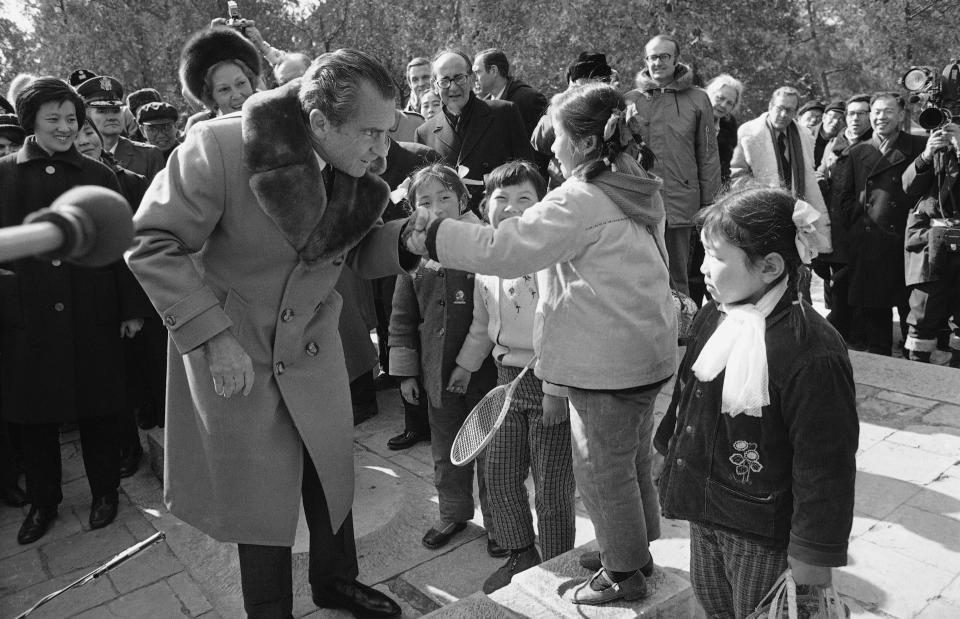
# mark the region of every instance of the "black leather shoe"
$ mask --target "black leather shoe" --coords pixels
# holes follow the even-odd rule
[[[404,432],[388,440],[387,445],[390,450],[401,450],[409,448],[420,442],[430,440],[430,436],[416,431],[405,430]]]
[[[18,533],[17,539],[19,544],[28,544],[38,540],[46,533],[52,522],[56,519],[57,513],[57,506],[48,507],[32,505],[30,510]]]
[[[17,484],[13,484],[12,486],[0,488],[0,499],[6,504],[12,507],[21,507],[27,504],[28,500],[25,493]]]
[[[376,590],[357,581],[335,580],[313,590],[313,601],[320,608],[339,608],[347,610],[352,613],[355,617],[363,619],[392,619],[399,618],[401,614],[401,607],[388,596]]]
[[[144,452],[142,447],[138,440],[135,446],[128,449],[124,449],[121,454],[120,469],[120,478],[126,478],[132,476],[137,472]]]
[[[98,529],[106,526],[113,522],[117,515],[118,509],[118,497],[108,495],[93,499],[89,518],[89,522],[91,529]]]
[[[439,528],[433,527],[426,533],[422,540],[422,544],[429,549],[437,549],[447,544],[456,533],[463,531],[466,527],[466,522],[456,522],[452,523],[446,523]]]
[[[487,551],[489,556],[493,558],[503,558],[508,556],[511,554],[510,549],[501,547],[497,541],[488,535],[487,538]]]

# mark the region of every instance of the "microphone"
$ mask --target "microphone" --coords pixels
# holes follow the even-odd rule
[[[116,192],[100,186],[79,186],[69,190],[56,199],[51,206],[27,215],[23,225],[0,229],[0,263],[29,256],[41,256],[48,259],[64,259],[76,265],[87,267],[101,267],[121,259],[125,250],[132,244],[133,235],[132,212],[127,200]]]

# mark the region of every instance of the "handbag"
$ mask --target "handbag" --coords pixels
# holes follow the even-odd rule
[[[791,569],[787,568],[779,577],[754,611],[745,619],[847,619],[850,615],[850,610],[843,602],[839,593],[833,584],[824,588],[815,588],[808,592],[798,592]]]
[[[685,346],[692,335],[693,322],[699,308],[692,298],[676,289],[673,279],[670,277],[670,289],[678,326],[678,346]],[[654,239],[655,243],[669,275],[669,263],[666,251],[652,226],[647,226],[648,231]]]

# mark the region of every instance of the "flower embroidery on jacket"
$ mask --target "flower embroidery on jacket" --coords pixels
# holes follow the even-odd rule
[[[729,461],[734,464],[736,473],[741,483],[749,484],[750,472],[758,473],[763,469],[756,443],[750,443],[744,440],[738,440],[733,443],[733,447],[736,452],[729,456]]]

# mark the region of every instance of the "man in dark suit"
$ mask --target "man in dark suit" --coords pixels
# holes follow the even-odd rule
[[[889,356],[892,348],[892,308],[897,305],[902,325],[909,311],[904,276],[904,238],[907,215],[914,203],[904,193],[901,177],[909,165],[925,150],[926,137],[904,133],[900,128],[905,116],[904,100],[897,93],[877,93],[870,100],[870,121],[874,136],[849,148],[848,157],[838,160],[835,179],[839,184],[839,206],[847,225],[849,277],[849,303],[860,310],[868,351]]]
[[[145,177],[148,182],[165,166],[164,157],[160,150],[153,146],[133,141],[123,136],[124,124],[122,120],[121,107],[123,103],[123,87],[119,81],[110,76],[99,76],[88,79],[76,89],[87,106],[87,113],[101,134],[104,153],[109,153],[118,165]]]
[[[505,162],[515,159],[533,160],[533,154],[520,113],[514,104],[504,101],[483,101],[472,92],[475,79],[471,59],[464,52],[447,50],[437,55],[433,62],[434,86],[444,104],[442,111],[417,129],[415,141],[433,148],[440,154],[445,164],[455,168],[462,165],[470,169],[464,179],[471,193],[470,208],[479,214],[479,207],[483,192],[483,176]]]
[[[518,107],[529,137],[546,109],[548,101],[544,95],[521,80],[511,76],[508,60],[503,51],[495,48],[480,51],[473,62],[473,71],[476,76],[474,90],[479,97],[488,100],[503,100],[512,102]]]

